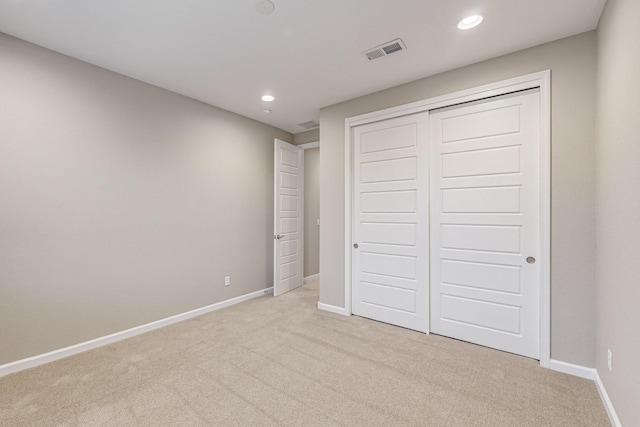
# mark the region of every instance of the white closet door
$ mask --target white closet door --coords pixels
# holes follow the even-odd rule
[[[431,196],[431,332],[534,358],[539,358],[539,325],[540,263],[536,261],[540,254],[540,197],[539,168],[540,126],[538,89],[432,111],[430,116]]]
[[[352,312],[357,315],[424,332],[428,330],[428,186],[427,135],[428,113],[425,112],[359,126],[354,129],[354,175],[352,271]]]

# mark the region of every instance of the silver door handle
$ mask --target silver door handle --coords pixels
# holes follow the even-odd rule
[[[279,239],[278,240],[284,237],[284,236],[283,234],[279,234],[275,236],[274,235],[275,239]]]
[[[530,264],[534,264],[536,261],[537,260],[533,257],[527,257],[526,260],[526,262]]]
[[[353,246],[356,250],[359,246],[357,243],[354,243]]]

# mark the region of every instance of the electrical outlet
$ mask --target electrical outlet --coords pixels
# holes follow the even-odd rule
[[[608,368],[611,373],[612,371],[612,352],[609,348],[608,351],[608,358],[607,360],[608,364]]]
[[[225,286],[229,286],[230,284],[230,276],[225,276],[224,282]]]

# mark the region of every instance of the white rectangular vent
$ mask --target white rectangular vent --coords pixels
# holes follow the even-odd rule
[[[391,41],[384,44],[368,50],[362,53],[370,60],[373,60],[381,57],[389,55],[393,53],[401,51],[406,50],[406,47],[400,38],[395,40]]]
[[[316,122],[312,120],[311,120],[300,123],[297,125],[307,130],[315,129],[315,128],[319,127],[319,124]]]

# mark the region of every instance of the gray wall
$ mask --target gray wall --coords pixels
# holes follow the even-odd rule
[[[636,22],[640,12],[640,3],[636,0],[608,0],[598,31],[597,176],[597,327],[597,369],[623,426],[636,426],[640,425],[640,333],[640,38],[640,31]],[[613,351],[613,372],[609,372],[607,366],[607,348]]]
[[[343,308],[344,302],[344,120],[348,117],[547,69],[552,69],[552,286],[551,354],[553,359],[591,367],[595,366],[595,270],[595,209],[594,205],[595,95],[596,45],[595,32],[589,32],[406,84],[322,109],[320,114],[322,149],[321,154],[321,211],[322,225],[320,237],[320,272],[322,279],[320,287],[320,302]]]
[[[292,141],[291,134],[0,34],[0,259],[0,364],[68,346],[268,287],[272,281],[273,173],[273,138]],[[224,275],[231,275],[231,286],[224,287]]]
[[[304,276],[307,277],[319,273],[319,227],[316,220],[320,218],[320,148],[314,148],[304,150],[304,162],[305,166],[304,175],[305,194],[304,209],[305,222],[304,247]]]
[[[298,145],[311,142],[316,142],[320,140],[319,135],[319,129],[315,129],[299,133],[293,135],[293,144]]]

